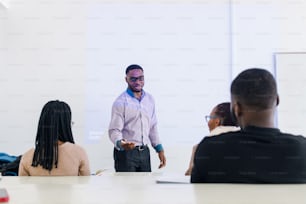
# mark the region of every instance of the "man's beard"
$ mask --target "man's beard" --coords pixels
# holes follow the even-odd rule
[[[137,92],[138,93],[143,91],[141,90],[132,90],[133,92]]]
[[[139,91],[139,89],[136,89],[131,86],[129,86],[129,89],[132,90],[132,91],[137,93],[142,92],[142,87]]]

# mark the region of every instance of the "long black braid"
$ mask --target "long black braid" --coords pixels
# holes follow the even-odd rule
[[[45,169],[51,171],[53,167],[57,168],[58,164],[58,141],[74,143],[71,127],[71,110],[68,104],[64,102],[56,100],[57,101],[49,101],[43,108],[40,116],[36,138],[35,143],[35,149],[32,164],[32,166],[36,167],[40,165]]]

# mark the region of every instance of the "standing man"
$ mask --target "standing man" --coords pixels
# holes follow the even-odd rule
[[[155,103],[153,97],[148,93],[143,90],[144,82],[144,77],[143,68],[138,65],[134,64],[126,67],[126,75],[125,79],[128,85],[128,89],[118,97],[113,104],[112,109],[111,121],[109,127],[109,136],[114,145],[114,159],[116,172],[151,172],[151,167],[150,154],[148,144],[150,143],[157,153],[160,160],[159,168],[166,166],[166,160],[163,148],[158,135],[157,126],[157,121],[155,111]]]

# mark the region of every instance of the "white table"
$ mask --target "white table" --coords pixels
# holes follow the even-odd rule
[[[184,203],[188,204],[197,203],[210,203],[217,204],[221,203],[234,204],[251,204],[258,203],[263,204],[267,203],[271,204],[275,203],[290,204],[306,203],[306,185],[259,185],[225,184],[156,184],[157,175],[146,173],[106,173],[101,176],[77,177],[2,177],[2,181],[0,181],[0,187],[5,187],[10,195],[10,203],[15,204],[74,204],[96,204],[100,203],[111,204],[133,204],[137,203],[141,204],[145,203],[156,204],[177,204]]]

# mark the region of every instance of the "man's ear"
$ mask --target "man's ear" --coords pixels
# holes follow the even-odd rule
[[[128,80],[127,77],[125,77],[125,80],[128,84]]]
[[[238,119],[236,114],[237,110],[235,109],[237,109],[236,104],[237,103],[232,101],[231,104],[231,109],[230,114],[231,112],[231,118],[233,122],[233,123],[238,125]]]
[[[276,106],[278,106],[280,101],[279,96],[280,95],[277,95],[276,100]]]
[[[242,107],[240,103],[238,102],[237,101],[234,105],[233,110],[234,108],[234,113],[237,118],[242,115],[242,111],[243,113],[242,108]]]
[[[220,118],[217,118],[215,121],[216,128],[218,126],[220,126],[222,125],[222,122]]]

